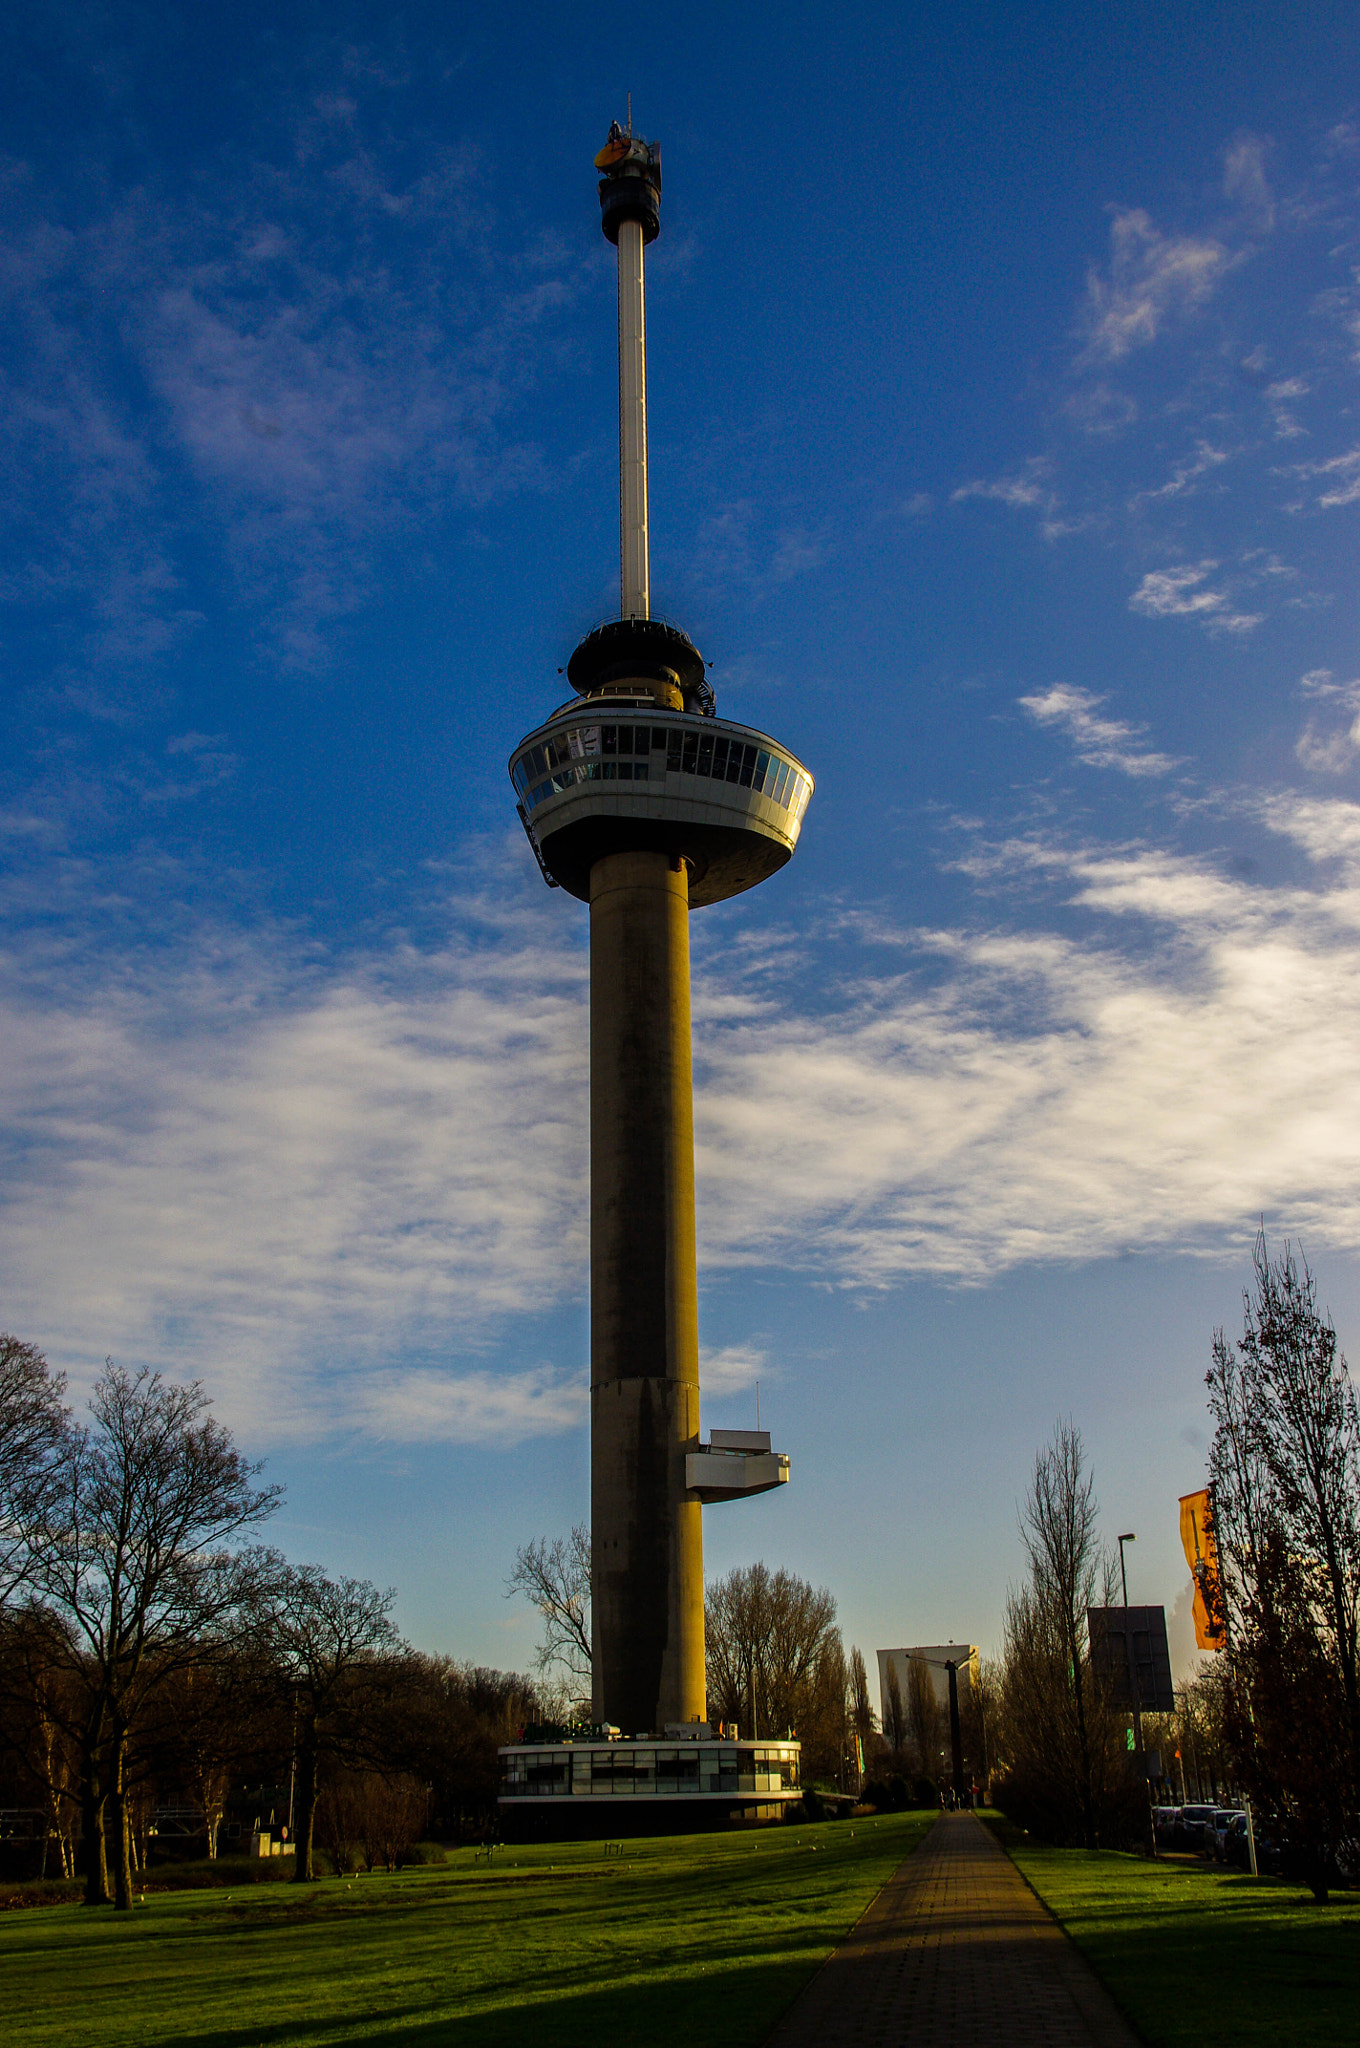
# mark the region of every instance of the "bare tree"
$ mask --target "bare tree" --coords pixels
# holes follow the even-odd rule
[[[46,1872],[47,1844],[55,1838],[63,1877],[74,1876],[73,1851],[80,1809],[80,1756],[69,1730],[76,1724],[83,1684],[70,1670],[56,1637],[59,1625],[51,1612],[32,1601],[0,1618],[0,1742],[17,1774],[38,1792],[45,1815],[47,1832],[43,1850],[42,1875]]]
[[[230,1549],[231,1541],[275,1511],[282,1489],[254,1486],[260,1467],[239,1455],[227,1431],[205,1414],[209,1402],[199,1385],[174,1386],[152,1372],[129,1373],[108,1363],[91,1399],[92,1429],[66,1431],[53,1489],[31,1537],[25,1576],[36,1595],[57,1617],[51,1643],[78,1684],[77,1738],[83,1763],[82,1817],[88,1903],[108,1900],[105,1810],[112,1809],[114,1828],[114,1897],[119,1908],[133,1904],[126,1795],[130,1738],[155,1695],[214,1645],[240,1634],[261,1574],[262,1553]]]
[[[60,1465],[69,1423],[69,1411],[63,1403],[64,1377],[53,1372],[43,1354],[34,1346],[7,1333],[0,1333],[0,1611],[8,1604],[25,1579],[32,1540],[61,1486]]]
[[[203,1657],[187,1665],[160,1693],[155,1723],[144,1732],[140,1746],[148,1751],[157,1776],[172,1778],[202,1815],[206,1854],[211,1861],[217,1857],[219,1832],[231,1788],[262,1754],[278,1754],[283,1748],[289,1723],[278,1713],[273,1673],[259,1641],[253,1614],[247,1617],[249,1632],[244,1640],[206,1644]]]
[[[361,1862],[369,1870],[380,1867],[391,1871],[420,1838],[429,1817],[430,1787],[416,1777],[397,1771],[339,1769],[332,1774],[318,1800],[318,1830],[331,1854],[337,1875]]]
[[[872,1707],[869,1682],[864,1656],[858,1647],[852,1647],[849,1663],[849,1683],[853,1729],[858,1745],[861,1774],[867,1769],[872,1750],[872,1738],[877,1728],[877,1718]]]
[[[296,1764],[295,1881],[308,1883],[315,1878],[313,1840],[318,1798],[324,1773],[330,1764],[359,1769],[372,1761],[377,1706],[389,1680],[400,1640],[388,1614],[396,1594],[350,1579],[332,1580],[317,1566],[289,1567],[276,1558],[274,1589],[260,1617],[263,1638],[274,1660],[278,1685],[293,1709]]]
[[[884,1733],[894,1758],[900,1757],[908,1738],[908,1720],[896,1665],[890,1661],[888,1667],[886,1708],[885,1712]]]
[[[747,1568],[737,1568],[708,1588],[704,1607],[710,1717],[741,1722],[749,1716],[752,1734],[777,1734],[806,1716],[815,1674],[833,1639],[838,1643],[833,1595],[781,1569],[773,1573],[761,1562]]]
[[[965,1756],[984,1791],[984,1798],[989,1798],[999,1699],[999,1672],[993,1660],[978,1658],[973,1664],[969,1681],[961,1700],[961,1721]]]
[[[944,1718],[937,1694],[931,1667],[923,1659],[912,1657],[908,1666],[907,1722],[920,1776],[935,1782],[940,1776]]]
[[[804,1683],[792,1725],[802,1747],[802,1768],[804,1784],[847,1790],[847,1770],[853,1767],[852,1751],[854,1731],[850,1674],[840,1633],[833,1628],[827,1634]]]
[[[1050,1444],[1037,1454],[1029,1494],[1021,1510],[1020,1528],[1029,1566],[1029,1585],[1009,1599],[1006,1618],[1007,1660],[1013,1699],[1022,1673],[1033,1705],[1045,1711],[1044,1743],[1055,1757],[1065,1752],[1075,1781],[1085,1847],[1097,1847],[1096,1784],[1097,1733],[1092,1727],[1095,1690],[1090,1666],[1086,1611],[1101,1602],[1110,1576],[1098,1535],[1098,1505],[1079,1430],[1069,1421],[1059,1421]]]
[[[541,1676],[567,1693],[569,1708],[579,1712],[590,1702],[592,1679],[591,1610],[591,1545],[589,1528],[577,1524],[566,1538],[540,1538],[518,1550],[507,1584],[507,1597],[522,1596],[536,1607],[544,1623],[543,1640],[534,1659]]]
[[[1241,1677],[1236,1747],[1238,1762],[1257,1796],[1283,1811],[1296,1845],[1301,1873],[1320,1895],[1334,1879],[1337,1863],[1360,1852],[1360,1422],[1356,1394],[1330,1318],[1319,1312],[1314,1275],[1289,1246],[1272,1261],[1263,1231],[1254,1245],[1252,1290],[1244,1296],[1244,1331],[1236,1346],[1216,1332],[1207,1386],[1216,1427],[1209,1462],[1212,1515],[1219,1560],[1219,1596],[1231,1669]]]

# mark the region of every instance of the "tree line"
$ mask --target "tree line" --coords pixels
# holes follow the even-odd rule
[[[1144,1717],[1145,1742],[1161,1752],[1166,1794],[1211,1799],[1247,1796],[1284,1851],[1285,1867],[1322,1898],[1343,1874],[1360,1872],[1360,1427],[1355,1386],[1306,1260],[1288,1247],[1272,1258],[1263,1232],[1257,1237],[1240,1341],[1215,1332],[1206,1383],[1213,1434],[1208,1457],[1209,1535],[1215,1566],[1204,1583],[1218,1648],[1180,1693],[1175,1715]],[[1117,1605],[1118,1568],[1100,1540],[1094,1484],[1078,1430],[1069,1421],[1037,1456],[1021,1518],[1027,1575],[1008,1597],[996,1690],[997,1799],[1015,1819],[1051,1839],[1093,1846],[1146,1839],[1147,1795],[1129,1767],[1129,1717],[1094,1667],[1085,1622],[1088,1607]]]
[[[837,1624],[834,1595],[786,1570],[759,1562],[735,1569],[706,1587],[704,1618],[709,1722],[736,1725],[745,1739],[797,1737],[801,1744],[804,1783],[827,1790],[856,1793],[861,1783],[861,1759],[871,1756],[877,1729],[864,1657],[857,1647],[847,1648]],[[590,1532],[582,1524],[566,1538],[535,1540],[518,1551],[508,1588],[537,1607],[544,1626],[536,1661],[539,1679],[561,1723],[588,1717],[590,1710],[591,1645],[590,1612]]]
[[[86,1902],[129,1907],[159,1809],[191,1813],[211,1857],[232,1797],[253,1786],[257,1806],[291,1809],[293,1874],[302,1883],[316,1876],[318,1829],[337,1863],[359,1855],[390,1861],[428,1826],[484,1825],[495,1810],[498,1746],[543,1711],[534,1681],[421,1654],[402,1641],[391,1619],[392,1592],[290,1561],[257,1538],[283,1497],[213,1418],[203,1389],[106,1364],[81,1424],[66,1403],[64,1380],[32,1344],[0,1335],[0,1805],[37,1813],[44,1865],[52,1842],[62,1874],[83,1876]]]
[[[1257,1239],[1240,1341],[1216,1332],[1206,1385],[1215,1428],[1209,1455],[1210,1530],[1218,1555],[1209,1590],[1225,1674],[1224,1737],[1238,1781],[1260,1810],[1278,1817],[1294,1869],[1321,1898],[1342,1872],[1360,1874],[1360,1425],[1355,1388],[1331,1320],[1319,1307],[1315,1277],[1289,1246],[1272,1259],[1263,1232]]]

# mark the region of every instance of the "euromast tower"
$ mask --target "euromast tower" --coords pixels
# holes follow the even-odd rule
[[[566,674],[576,695],[518,745],[509,763],[520,815],[547,882],[590,904],[591,1489],[594,1722],[629,1737],[709,1733],[706,1722],[701,1503],[761,1492],[788,1479],[788,1463],[761,1432],[714,1432],[706,1445],[700,1438],[688,913],[764,882],[791,858],[813,784],[803,763],[765,734],[717,717],[702,658],[683,630],[650,615],[649,578],[644,250],[660,233],[660,149],[614,126],[597,162],[603,233],[618,250],[621,616],[594,629],[571,655]]]

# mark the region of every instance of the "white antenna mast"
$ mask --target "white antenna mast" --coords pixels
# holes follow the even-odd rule
[[[622,220],[618,236],[618,312],[619,392],[621,617],[647,619],[650,615],[646,391],[646,359],[643,226],[637,219]]]

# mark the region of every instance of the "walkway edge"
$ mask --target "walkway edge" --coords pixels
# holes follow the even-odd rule
[[[1138,2031],[1130,2015],[1122,2008],[1099,1976],[1096,1966],[1011,1854],[1009,1848],[989,1826],[988,1831],[1036,1902],[1058,1931],[1080,1967],[1073,1977],[1073,1997],[1084,2017],[1103,2031],[1122,2028],[1133,2048],[1146,2048],[1144,2038]]]
[[[863,1923],[889,1888],[930,1840],[939,1824],[939,1817],[926,1829],[908,1854],[867,1901],[860,1914],[828,1951],[822,1961],[777,2016],[766,2038],[766,2043],[772,2043],[798,2002],[812,1993],[845,1945],[853,1940]]]

